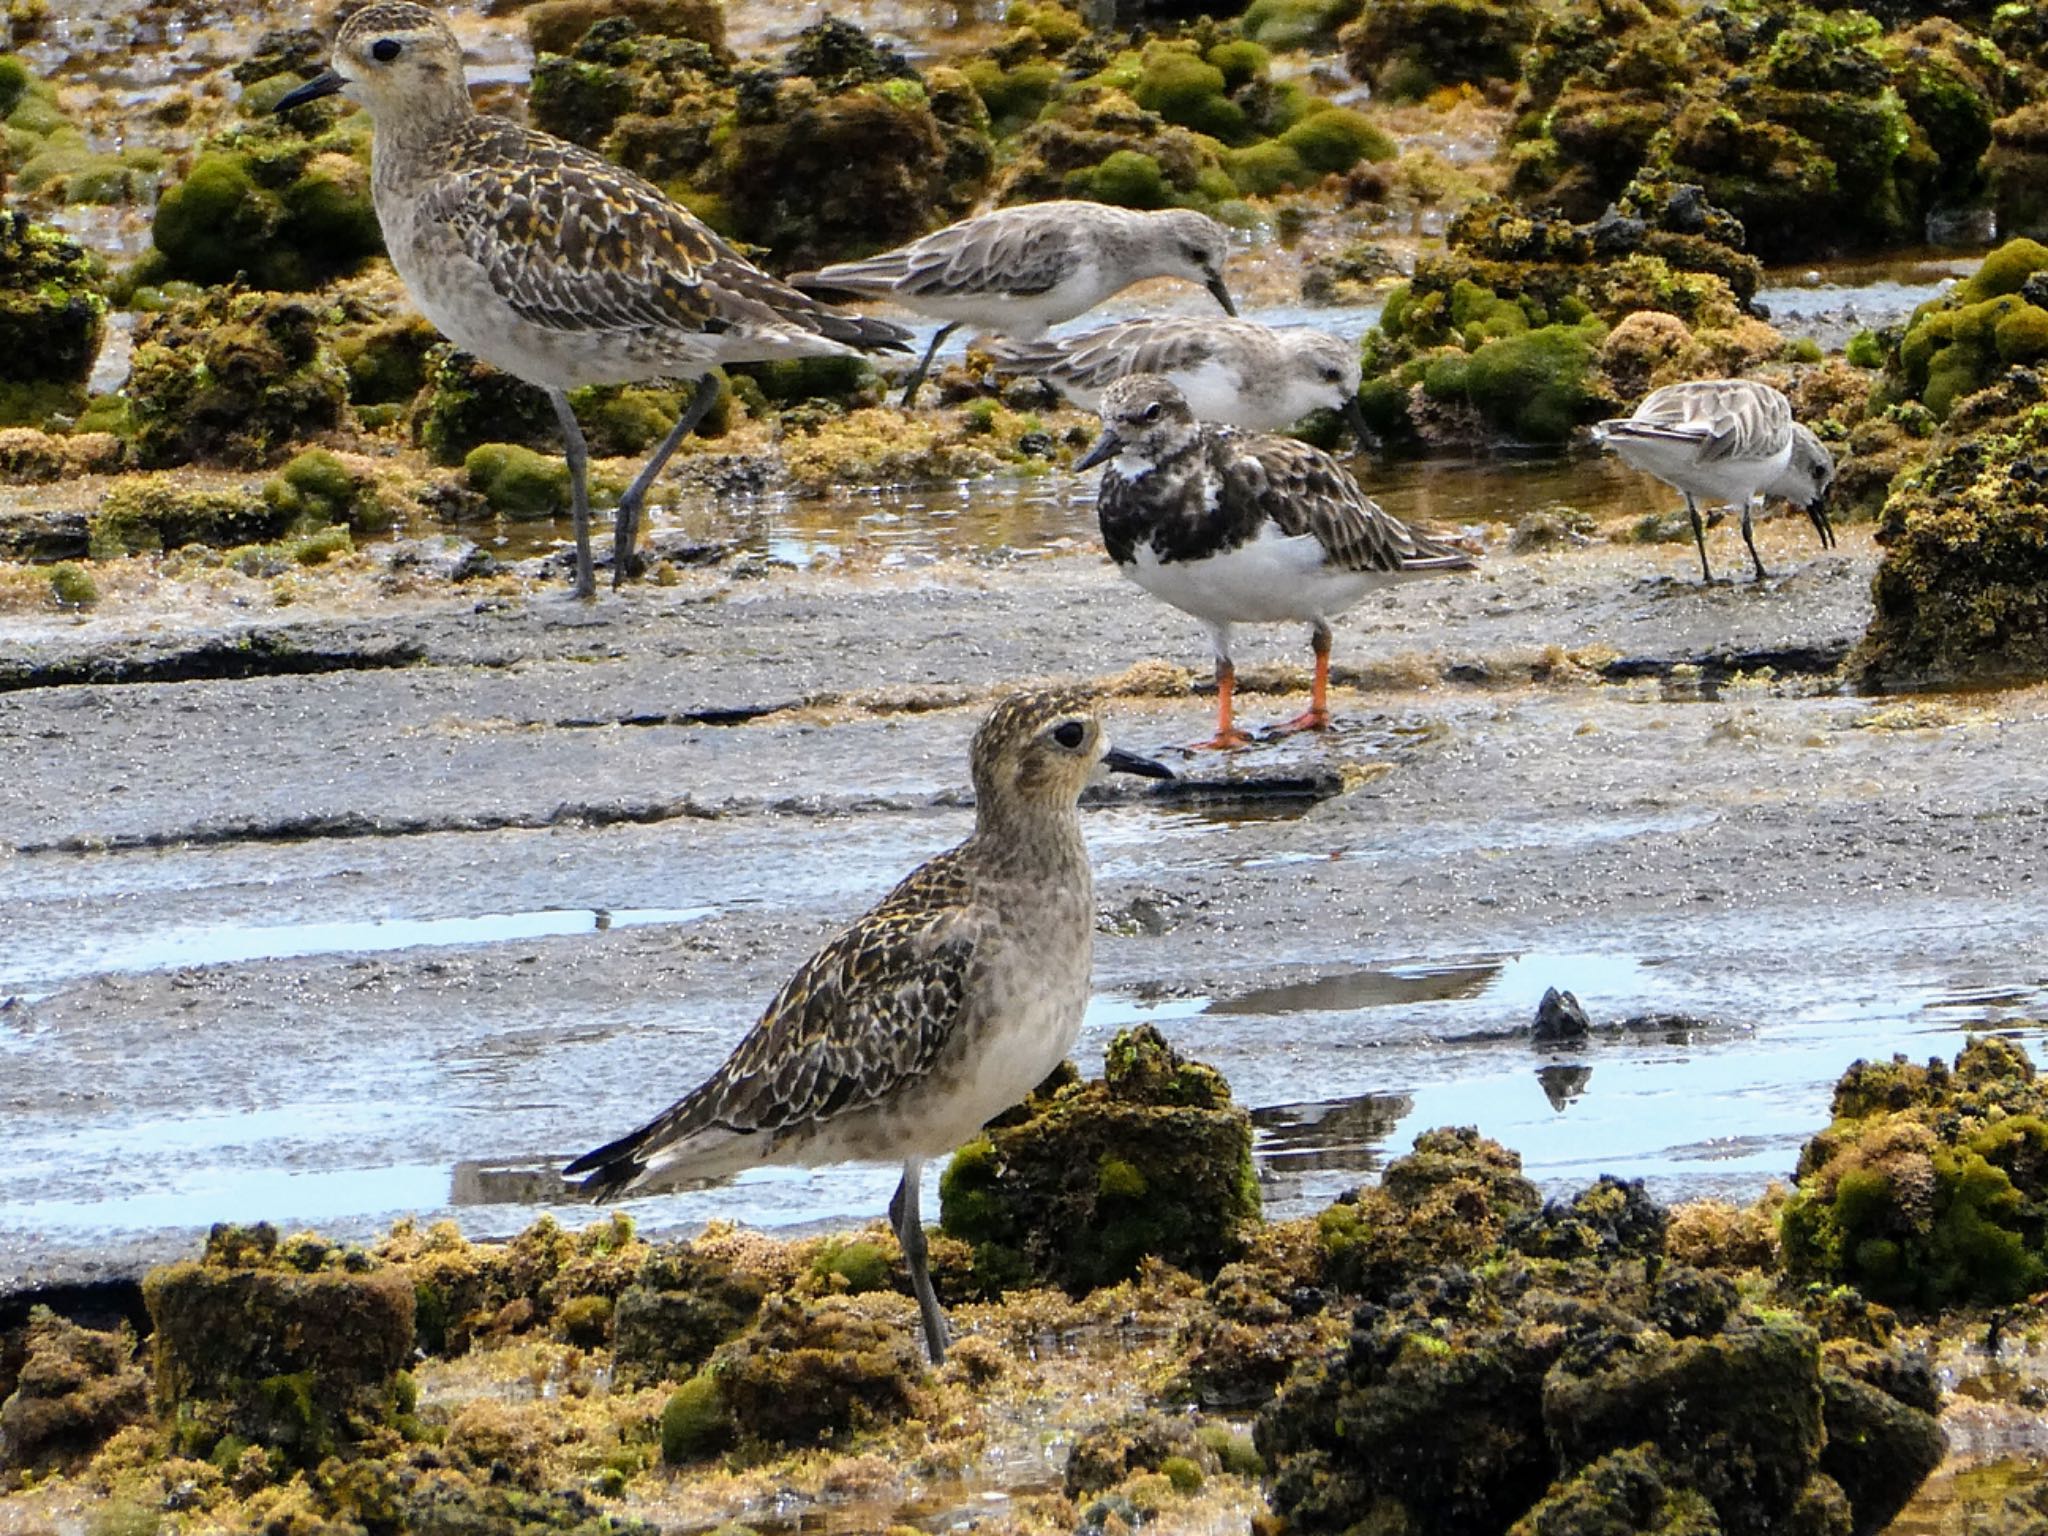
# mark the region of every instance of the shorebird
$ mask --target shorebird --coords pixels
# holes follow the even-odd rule
[[[421,5],[378,0],[348,17],[337,34],[330,68],[277,102],[281,112],[339,92],[372,114],[372,197],[391,261],[421,313],[459,348],[546,391],[558,418],[571,476],[578,597],[593,595],[586,446],[566,393],[586,385],[693,379],[697,387],[675,425],[620,498],[615,521],[613,585],[620,585],[631,568],[641,506],[661,469],[717,398],[716,366],[873,349],[908,350],[908,331],[834,310],[757,269],[653,185],[580,147],[474,109],[465,84],[459,43],[439,15]]]
[[[1374,440],[1357,399],[1362,364],[1356,343],[1309,327],[1270,327],[1256,322],[1172,316],[1129,320],[1075,336],[1032,341],[997,340],[988,349],[1002,368],[1048,380],[1082,409],[1097,410],[1103,389],[1118,379],[1138,372],[1167,378],[1181,391],[1198,419],[1260,432],[1281,430],[1323,407],[1341,411],[1361,446]]]
[[[1628,417],[1601,421],[1594,430],[1595,440],[1634,467],[1651,473],[1683,494],[1706,582],[1714,581],[1705,549],[1700,500],[1741,504],[1741,530],[1760,583],[1767,575],[1753,540],[1753,503],[1759,495],[1780,496],[1803,507],[1827,548],[1835,541],[1826,508],[1835,477],[1832,456],[1811,432],[1794,422],[1788,398],[1772,386],[1747,379],[1710,379],[1667,385],[1645,397]]]
[[[1101,399],[1102,433],[1075,468],[1105,465],[1098,494],[1098,519],[1107,550],[1119,569],[1147,591],[1207,624],[1215,642],[1218,730],[1201,748],[1241,747],[1251,739],[1232,720],[1235,671],[1229,650],[1234,624],[1303,621],[1311,625],[1315,668],[1310,708],[1274,733],[1326,728],[1331,618],[1349,609],[1368,592],[1404,577],[1473,567],[1471,556],[1413,530],[1368,499],[1336,459],[1305,443],[1198,423],[1180,389],[1157,375],[1133,375],[1108,386]]]
[[[1017,694],[999,703],[978,729],[971,748],[976,827],[965,843],[927,862],[799,968],[725,1062],[702,1084],[642,1128],[570,1162],[564,1174],[587,1175],[580,1188],[598,1200],[651,1193],[768,1163],[901,1162],[902,1176],[888,1211],[908,1264],[931,1359],[943,1359],[948,1329],[929,1277],[918,1201],[922,1164],[974,1138],[986,1121],[1021,1100],[1059,1064],[1077,1036],[1089,992],[1095,912],[1089,863],[1076,812],[1080,791],[1103,769],[1170,779],[1161,765],[1109,747],[1099,715],[1082,694],[1055,691]]]
[[[1005,208],[955,223],[886,253],[790,276],[799,288],[889,299],[905,308],[946,321],[934,335],[906,387],[901,404],[910,408],[940,344],[961,324],[971,322],[1006,335],[1035,340],[1050,326],[1070,320],[1138,281],[1166,275],[1204,284],[1229,316],[1237,313],[1223,275],[1229,237],[1223,225],[1192,210],[1135,211],[1080,200],[1058,200]]]

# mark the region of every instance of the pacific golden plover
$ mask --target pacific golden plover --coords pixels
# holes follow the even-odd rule
[[[1048,380],[1082,409],[1097,410],[1102,390],[1118,379],[1137,373],[1159,374],[1180,389],[1197,419],[1254,431],[1277,431],[1322,408],[1341,411],[1362,445],[1374,440],[1357,400],[1362,361],[1356,342],[1306,326],[1272,327],[1251,321],[1170,316],[1130,320],[1073,336],[1030,341],[997,340],[988,349],[1002,368]]]
[[[1366,497],[1338,461],[1306,443],[1198,423],[1176,386],[1154,375],[1136,375],[1108,386],[1101,399],[1102,434],[1075,467],[1105,466],[1098,493],[1099,525],[1109,554],[1123,573],[1149,592],[1206,623],[1214,640],[1218,697],[1217,733],[1201,747],[1232,747],[1250,741],[1233,721],[1234,666],[1229,652],[1235,623],[1309,622],[1315,663],[1311,708],[1274,734],[1328,727],[1327,685],[1332,617],[1349,609],[1369,591],[1407,576],[1472,567],[1470,555],[1417,533]]]
[[[1836,474],[1832,455],[1811,432],[1794,421],[1787,396],[1768,384],[1744,379],[1715,379],[1684,382],[1660,388],[1641,400],[1629,417],[1604,420],[1595,429],[1595,438],[1632,466],[1655,476],[1683,493],[1706,582],[1713,581],[1704,544],[1704,525],[1697,501],[1740,502],[1742,534],[1751,555],[1757,582],[1767,577],[1752,536],[1753,503],[1758,496],[1780,497],[1802,507],[1827,549],[1835,542],[1828,510]]]
[[[1095,917],[1090,867],[1075,808],[1083,787],[1103,768],[1161,778],[1172,775],[1156,763],[1109,748],[1097,712],[1080,694],[1043,692],[1015,695],[994,708],[973,739],[976,830],[962,845],[927,862],[796,971],[727,1060],[704,1083],[639,1130],[573,1160],[564,1173],[588,1175],[580,1188],[600,1200],[651,1193],[769,1163],[900,1162],[903,1169],[889,1214],[906,1256],[932,1360],[943,1359],[947,1326],[929,1278],[918,1200],[922,1165],[973,1138],[988,1119],[1023,1099],[1064,1057],[1077,1035],[1089,992]]]
[[[947,322],[935,333],[907,386],[901,404],[910,407],[940,344],[959,324],[971,322],[1009,336],[1033,340],[1053,325],[1072,319],[1136,282],[1164,275],[1204,284],[1230,316],[1237,313],[1224,278],[1229,236],[1221,224],[1193,210],[1136,211],[1083,201],[1059,200],[1005,208],[955,223],[887,253],[790,276],[796,287],[885,299]]]
[[[641,505],[663,466],[717,397],[712,369],[723,364],[849,353],[859,348],[908,350],[902,328],[835,310],[760,271],[654,186],[587,150],[473,108],[464,80],[459,42],[439,15],[419,4],[380,0],[350,15],[337,34],[331,69],[282,98],[279,112],[339,92],[371,112],[373,199],[390,258],[420,311],[459,348],[548,392],[559,421],[571,475],[579,596],[592,594],[586,445],[566,395],[590,384],[695,379],[696,391],[673,428],[619,500],[615,525],[613,585],[630,573]]]

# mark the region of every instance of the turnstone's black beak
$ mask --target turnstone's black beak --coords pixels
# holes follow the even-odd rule
[[[274,114],[280,114],[319,99],[338,93],[346,84],[345,78],[329,68],[313,79],[288,93],[277,102],[273,109]]]
[[[1210,279],[1206,285],[1208,290],[1218,301],[1226,315],[1234,318],[1239,314],[1222,276],[1218,275]]]
[[[1340,411],[1358,446],[1363,451],[1377,451],[1382,446],[1380,440],[1367,421],[1359,398],[1354,391],[1346,400]]]
[[[1076,460],[1073,467],[1076,472],[1085,471],[1103,463],[1115,455],[1121,445],[1112,430],[1105,430],[1080,459]]]
[[[1171,779],[1175,777],[1173,771],[1165,765],[1123,750],[1111,748],[1102,759],[1103,765],[1111,771],[1127,773],[1154,779]]]

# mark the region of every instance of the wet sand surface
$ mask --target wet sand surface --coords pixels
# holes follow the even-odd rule
[[[343,670],[205,681],[17,687],[0,695],[0,1105],[0,1285],[130,1269],[186,1246],[212,1220],[258,1218],[361,1235],[408,1211],[502,1234],[546,1207],[579,1222],[550,1166],[641,1121],[711,1069],[804,954],[972,820],[964,747],[988,699],[1027,678],[1111,684],[1121,743],[1165,756],[1206,789],[1111,784],[1084,814],[1099,877],[1098,994],[1076,1057],[1091,1071],[1116,1026],[1150,1018],[1256,1108],[1270,1212],[1315,1209],[1435,1123],[1477,1123],[1559,1187],[1605,1171],[1649,1177],[1661,1196],[1752,1192],[1788,1173],[1841,1068],[1866,1053],[1948,1054],[1976,1027],[2039,1035],[2048,1010],[2048,823],[2035,766],[2048,752],[2048,691],[1864,699],[1819,674],[1863,629],[1876,550],[1858,528],[1830,555],[1783,519],[1760,534],[1772,582],[1699,588],[1689,547],[1619,545],[1489,559],[1476,577],[1414,582],[1339,625],[1335,731],[1221,757],[1173,751],[1209,728],[1206,643],[1195,624],[1125,585],[1094,551],[700,574],[581,607],[557,595],[393,599],[364,616],[317,599],[242,624],[250,670],[320,660]],[[717,1215],[779,1228],[870,1219],[894,1182],[887,1169],[774,1170],[632,1207],[650,1230],[688,1230]],[[0,666],[119,667],[191,654],[193,627],[133,614],[0,635]],[[1256,725],[1299,709],[1305,637],[1272,627],[1244,634],[1242,718]],[[1522,1033],[1549,985],[1575,990],[1600,1028],[1586,1046],[1546,1053]]]

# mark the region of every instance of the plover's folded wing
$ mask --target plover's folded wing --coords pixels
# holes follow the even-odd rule
[[[464,157],[471,162],[438,178],[421,199],[415,217],[442,226],[520,317],[553,330],[595,333],[640,333],[662,329],[694,334],[804,332],[853,347],[907,349],[908,332],[884,322],[837,311],[762,271],[651,184],[584,149],[510,125],[478,118],[479,132],[520,135],[521,142],[505,152]]]
[[[1254,506],[1286,534],[1312,534],[1324,550],[1327,563],[1342,570],[1392,572],[1461,569],[1475,564],[1468,552],[1426,536],[1390,514],[1362,492],[1350,474],[1328,454],[1305,443],[1279,437],[1218,434],[1229,449],[1221,494],[1239,506]]]
[[[966,887],[952,861],[943,856],[908,877],[886,900],[827,944],[794,974],[724,1064],[694,1091],[641,1129],[570,1162],[564,1174],[586,1174],[581,1190],[600,1200],[689,1178],[693,1159],[711,1159],[732,1140],[815,1127],[886,1101],[908,1083],[929,1073],[959,1021],[976,947],[974,927],[965,914]]]

